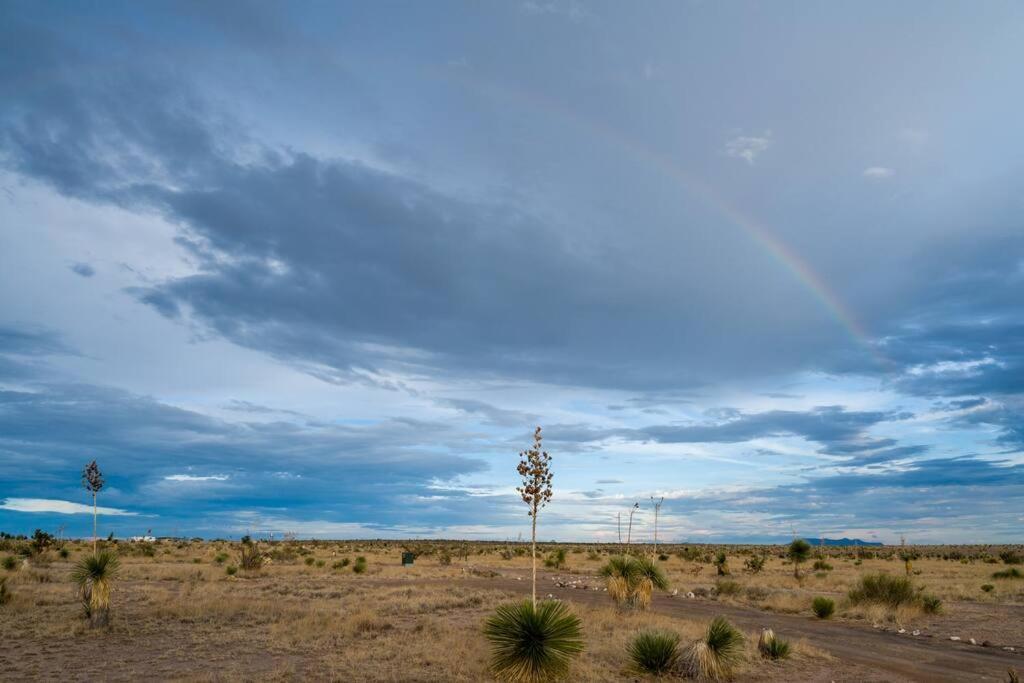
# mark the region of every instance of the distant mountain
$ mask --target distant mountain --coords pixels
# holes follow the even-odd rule
[[[870,542],[859,539],[852,539],[843,537],[845,538],[833,539],[828,538],[820,539],[806,539],[814,545],[820,544],[823,540],[825,546],[881,546],[884,544],[880,542]]]

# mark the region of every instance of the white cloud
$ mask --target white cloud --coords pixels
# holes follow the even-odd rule
[[[0,509],[18,512],[39,513],[77,514],[93,514],[93,507],[89,505],[54,499],[22,498],[6,498],[0,505]],[[98,507],[97,513],[106,516],[134,516],[138,513],[115,508]]]
[[[166,481],[186,482],[224,481],[230,479],[229,475],[222,474],[208,475],[202,476],[183,474],[176,474],[163,477]]]
[[[886,179],[892,177],[895,173],[894,169],[880,166],[872,166],[867,168],[863,171],[863,175],[868,178],[878,180]]]
[[[738,136],[726,142],[725,151],[728,156],[736,158],[744,159],[748,164],[753,165],[755,158],[768,149],[772,143],[771,135],[771,131],[766,131],[763,136]]]

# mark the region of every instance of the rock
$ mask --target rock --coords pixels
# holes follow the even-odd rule
[[[992,645],[991,641],[985,640],[980,644],[984,647],[991,647]]]
[[[900,634],[902,634],[906,633],[906,629],[905,628],[901,628],[896,631]]]
[[[686,597],[692,599],[696,597],[694,592],[690,591],[686,593]]]
[[[1006,646],[1002,648],[1004,649],[1002,650],[1010,652],[1014,652],[1016,651],[1015,647],[1010,646]]]
[[[969,643],[973,645],[977,645],[977,641],[973,638],[969,638]]]
[[[952,641],[959,641],[962,639],[958,636],[950,636],[949,640],[950,639]]]
[[[914,630],[912,633],[913,636],[919,636],[921,633],[921,631],[919,630]]]

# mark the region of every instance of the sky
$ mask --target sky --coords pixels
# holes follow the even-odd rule
[[[797,535],[917,543],[1020,542],[1024,507],[1024,94],[1024,6],[1018,3],[578,2],[556,0],[368,3],[36,2],[0,3],[0,530],[89,536],[93,519],[80,470],[96,458],[108,482],[99,495],[101,533],[228,537],[292,533],[302,537],[516,539],[530,534],[515,465],[538,424],[553,460],[554,497],[539,519],[542,540],[617,541],[636,501],[632,539],[654,540],[653,498],[661,499],[658,539],[678,542],[775,541]]]

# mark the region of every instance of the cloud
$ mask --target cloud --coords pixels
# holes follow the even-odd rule
[[[219,481],[226,481],[231,477],[228,475],[199,475],[177,474],[163,476],[164,480],[178,482],[196,482]]]
[[[61,500],[34,498],[6,498],[0,505],[0,509],[17,512],[34,513],[81,514],[94,514],[93,506]],[[133,516],[139,513],[116,508],[104,507],[97,507],[98,514],[106,516]]]
[[[726,142],[725,148],[725,152],[728,156],[745,160],[749,165],[753,165],[757,157],[768,149],[772,143],[772,137],[770,131],[761,136],[738,136]]]
[[[894,169],[878,166],[872,166],[865,169],[863,172],[864,177],[874,180],[883,180],[892,177],[895,173]]]
[[[83,277],[88,278],[93,277],[96,271],[89,263],[79,262],[73,264],[69,267],[71,271]]]

